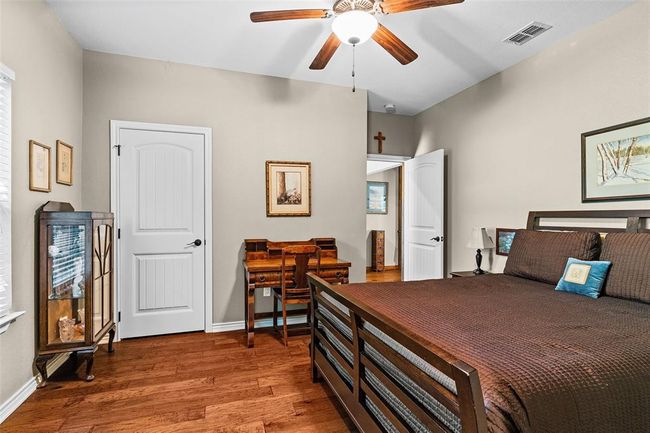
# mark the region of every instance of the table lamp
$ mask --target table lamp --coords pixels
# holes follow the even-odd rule
[[[481,251],[484,249],[490,249],[495,247],[495,246],[491,238],[488,236],[486,228],[474,227],[472,233],[469,243],[468,242],[467,247],[477,249],[476,260],[477,268],[473,272],[478,275],[486,273],[481,269],[482,257]]]

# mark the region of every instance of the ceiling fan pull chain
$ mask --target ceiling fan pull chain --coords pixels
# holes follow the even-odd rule
[[[352,79],[353,85],[352,90],[353,94],[356,90],[356,86],[355,69],[355,54],[356,44],[353,44],[352,47],[353,48],[352,53]]]

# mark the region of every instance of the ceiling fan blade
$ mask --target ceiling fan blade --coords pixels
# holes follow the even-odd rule
[[[341,43],[337,36],[333,32],[328,38],[323,46],[313,61],[309,68],[313,70],[320,70],[324,69],[340,45]]]
[[[252,22],[257,22],[280,21],[285,20],[306,19],[327,18],[329,15],[329,10],[325,9],[302,9],[298,10],[287,10],[269,11],[253,12],[249,15]]]
[[[372,39],[380,45],[390,54],[403,65],[409,64],[419,56],[415,52],[383,25],[379,24],[377,31],[373,34]]]
[[[391,14],[427,8],[454,4],[463,2],[465,0],[385,0],[380,3],[380,7],[383,12],[387,14]]]

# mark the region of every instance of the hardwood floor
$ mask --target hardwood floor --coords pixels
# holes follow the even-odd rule
[[[246,349],[244,332],[207,334],[203,332],[127,340],[115,344],[115,353],[108,354],[104,345],[96,352],[93,382],[86,383],[70,373],[56,373],[46,387],[38,390],[0,426],[0,432],[187,432],[250,433],[293,432],[355,432],[354,427],[325,384],[312,384],[309,371],[308,336],[291,337],[286,350],[279,338],[269,333],[256,333],[255,348]]]
[[[388,270],[380,272],[367,271],[366,276],[366,282],[388,282],[401,281],[401,272],[398,268],[397,270]]]

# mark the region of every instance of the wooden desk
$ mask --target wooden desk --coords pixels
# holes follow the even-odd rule
[[[307,241],[293,241],[273,242],[266,239],[245,239],[245,257],[243,263],[245,273],[244,304],[244,315],[246,327],[248,347],[253,347],[254,343],[255,319],[264,316],[255,313],[255,303],[256,289],[268,287],[280,287],[281,274],[281,252],[284,247],[290,245],[318,245],[321,249],[321,268],[320,277],[331,283],[348,284],[350,262],[339,259],[335,238],[315,238]],[[315,271],[315,259],[309,267]],[[292,271],[285,278],[293,278]],[[291,270],[295,265],[289,262]]]

